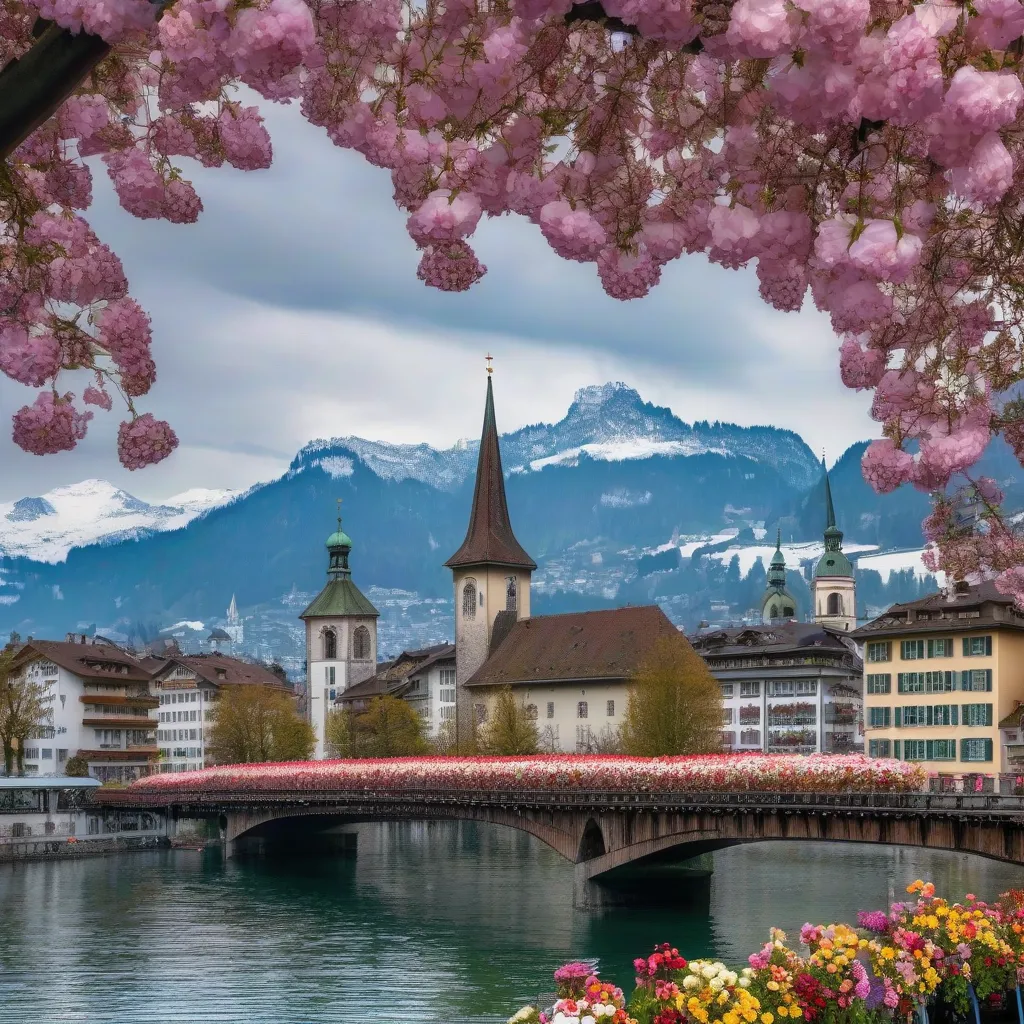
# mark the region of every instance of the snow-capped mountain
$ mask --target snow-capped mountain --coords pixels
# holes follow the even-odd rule
[[[104,481],[94,479],[55,489],[41,496],[23,498],[11,503],[0,503],[0,554],[26,557],[36,561],[54,564],[64,561],[72,548],[103,541],[109,542],[139,536],[145,532],[179,529],[210,509],[223,504],[234,496],[234,491],[195,488],[174,496],[159,504],[149,504]]]
[[[551,465],[578,465],[581,458],[612,462],[662,457],[686,457],[707,454],[744,457],[775,469],[789,485],[803,490],[820,478],[820,466],[806,443],[795,433],[772,427],[743,427],[722,423],[685,423],[669,409],[644,402],[638,392],[622,382],[580,388],[564,418],[555,424],[535,424],[502,436],[502,458],[507,474],[536,473]],[[333,476],[346,476],[352,471],[349,456],[354,455],[380,478],[395,481],[412,479],[446,491],[456,490],[474,471],[479,440],[461,441],[443,451],[426,445],[396,445],[349,436],[310,442],[298,453],[289,470],[295,472],[318,465]]]

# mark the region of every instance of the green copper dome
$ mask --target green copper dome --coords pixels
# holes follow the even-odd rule
[[[328,548],[345,546],[351,548],[352,542],[349,536],[339,529],[330,535],[327,540],[325,546]]]
[[[840,550],[831,550],[827,549],[820,558],[814,570],[814,577],[854,577],[853,566],[845,554]]]

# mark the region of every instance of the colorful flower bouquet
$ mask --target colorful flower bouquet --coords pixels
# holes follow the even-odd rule
[[[607,1017],[615,1024],[771,1024],[799,1020],[814,1024],[888,1024],[907,1021],[918,1010],[927,1022],[927,1006],[941,1001],[960,1018],[972,1013],[979,1024],[978,1000],[1001,998],[1015,987],[1024,956],[1024,893],[1009,893],[992,905],[968,896],[964,903],[950,903],[936,896],[933,884],[917,881],[907,888],[916,901],[858,915],[859,929],[844,924],[804,925],[799,938],[804,954],[788,946],[785,933],[773,928],[767,943],[739,971],[715,960],[688,961],[670,944],[658,945],[648,957],[635,959],[636,989],[627,1003],[620,989],[600,981],[592,964],[566,964],[555,973],[559,997],[551,1009],[523,1008],[508,1024],[600,1024]]]
[[[648,758],[608,755],[539,755],[523,757],[424,757],[301,762],[213,767],[192,772],[155,774],[132,783],[118,797],[165,800],[167,795],[239,792],[464,790],[535,791],[565,790],[644,793],[763,792],[783,793],[910,792],[922,790],[927,780],[921,767],[907,762],[856,755],[813,754],[808,756],[768,755],[752,753]]]

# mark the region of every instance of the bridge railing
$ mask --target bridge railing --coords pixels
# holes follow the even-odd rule
[[[94,793],[95,804],[112,808],[152,807],[228,808],[289,805],[308,806],[363,806],[456,805],[664,811],[695,809],[731,811],[767,810],[772,811],[901,812],[968,815],[982,813],[1024,817],[1024,796],[978,793],[775,793],[641,792],[620,790],[584,791],[568,789],[542,790],[466,790],[438,788],[396,789],[351,790],[290,790],[236,791],[164,790],[151,792],[123,790]]]

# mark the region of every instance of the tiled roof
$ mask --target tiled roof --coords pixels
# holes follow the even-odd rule
[[[385,673],[372,676],[368,679],[349,687],[344,693],[339,696],[336,703],[346,703],[357,700],[363,700],[382,695],[387,692],[389,681]]]
[[[161,673],[171,666],[177,664],[188,668],[200,678],[216,686],[227,685],[262,685],[280,687],[291,690],[277,675],[261,665],[253,664],[219,653],[185,656],[175,656],[167,661]]]
[[[359,700],[364,700],[387,693],[400,695],[410,678],[421,673],[436,663],[455,659],[455,646],[451,644],[441,644],[427,648],[411,651],[404,651],[392,661],[378,664],[376,674],[368,679],[353,685],[339,695],[335,703],[343,704]]]
[[[1022,728],[1022,721],[1024,721],[1024,704],[1018,701],[1013,710],[1001,719],[998,724],[998,728],[1003,729],[1017,729]]]
[[[943,633],[998,629],[1024,630],[1024,613],[1017,609],[1013,598],[998,591],[992,581],[968,588],[964,593],[950,595],[943,591],[936,592],[916,601],[893,605],[882,615],[852,632],[851,636],[859,640],[881,635],[938,632]],[[968,611],[981,613],[972,617],[960,616]]]
[[[330,580],[320,593],[299,617],[301,619],[326,616],[379,616],[379,612],[361,592],[349,576]]]
[[[534,617],[516,622],[502,643],[467,682],[468,686],[487,686],[555,681],[623,679],[632,675],[662,637],[676,637],[689,648],[689,643],[657,606],[639,606],[607,610]]]
[[[848,655],[853,653],[842,640],[840,631],[815,623],[788,622],[774,625],[733,627],[708,631],[689,637],[696,650],[705,658],[734,657],[754,652],[769,655],[787,655],[797,652],[804,652],[809,648],[820,649],[840,655]]]
[[[485,411],[469,525],[465,539],[457,552],[444,564],[449,568],[488,564],[522,568],[531,570],[536,569],[536,564],[518,542],[512,529],[507,504],[494,409],[492,382],[488,376]]]
[[[26,643],[18,652],[18,661],[22,663],[34,660],[33,654],[47,659],[64,669],[85,678],[101,679],[112,682],[149,682],[150,675],[138,660],[132,657],[118,647],[106,644],[83,644],[58,641],[33,640]],[[118,671],[112,671],[99,667],[104,664],[118,666]]]

